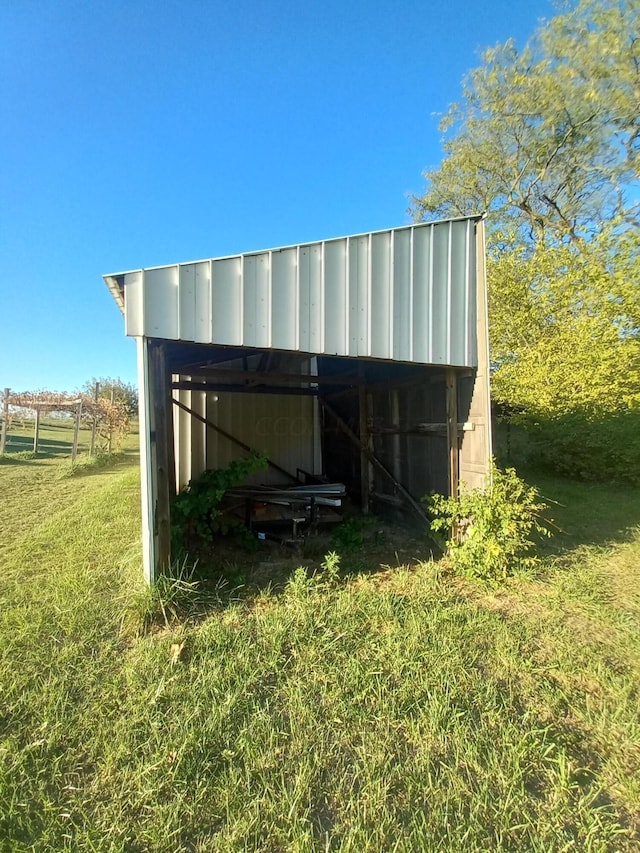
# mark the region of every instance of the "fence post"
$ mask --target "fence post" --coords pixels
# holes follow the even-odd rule
[[[9,397],[10,391],[9,387],[4,389],[3,408],[3,416],[0,434],[0,454],[4,454],[6,449],[6,442],[8,426],[9,406]]]
[[[109,428],[108,441],[107,452],[110,454],[112,451],[113,418],[113,409],[115,397],[115,389],[111,388],[110,399],[111,409],[109,415]]]
[[[40,407],[36,405],[35,412],[36,414],[35,417],[34,436],[33,451],[36,455],[38,451],[38,441],[40,421]]]
[[[93,456],[95,451],[95,445],[98,411],[98,401],[99,397],[100,383],[96,381],[94,392],[94,400],[95,406],[92,424],[92,428],[90,448],[90,455]]]
[[[82,408],[82,401],[80,400],[77,404],[75,419],[74,430],[74,434],[71,460],[73,465],[76,459],[78,448],[78,444],[80,423]]]

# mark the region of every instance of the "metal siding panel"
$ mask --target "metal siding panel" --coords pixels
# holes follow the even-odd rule
[[[184,264],[179,266],[179,336],[181,340],[191,341],[196,340],[196,277],[195,264]]]
[[[465,219],[419,225],[233,257],[122,274],[125,284],[125,321],[127,334],[228,345],[361,357],[372,357],[457,366],[474,366],[477,360],[476,299],[476,242],[473,237],[478,219]]]
[[[310,247],[309,290],[309,346],[307,351],[312,353],[324,351],[323,317],[324,290],[323,283],[323,244],[316,244]]]
[[[311,303],[312,299],[311,294],[311,258],[310,247],[306,246],[300,246],[298,258],[299,266],[299,311],[298,320],[299,336],[298,343],[299,349],[306,352],[310,352],[310,343],[311,335],[310,331],[311,323],[310,319]]]
[[[464,366],[466,362],[467,320],[467,289],[468,267],[468,232],[465,222],[451,223],[450,272],[450,305],[448,335],[448,365]]]
[[[327,354],[345,355],[349,352],[347,343],[348,329],[349,293],[347,271],[347,240],[339,240],[325,243],[325,265],[324,338],[325,343],[324,350]]]
[[[449,325],[450,303],[450,244],[448,223],[443,227],[434,227],[433,233],[432,262],[433,276],[430,324],[432,341],[430,362],[436,364],[447,364],[448,333]]]
[[[358,356],[371,356],[371,249],[372,235],[370,234],[358,240],[358,304],[359,308],[358,317],[359,328],[358,333]]]
[[[209,260],[195,264],[195,329],[194,340],[199,343],[213,343],[212,314],[212,287],[211,276],[212,264]]]
[[[139,337],[144,334],[143,297],[143,271],[129,273],[124,276],[125,300],[125,334],[128,336]]]
[[[191,478],[197,478],[206,468],[206,437],[207,427],[200,421],[195,418],[191,418],[190,428],[191,436],[191,461],[190,465],[191,469],[190,474]],[[193,411],[205,418],[207,417],[206,393],[198,391],[196,392],[191,392],[191,407]]]
[[[178,268],[176,264],[172,266],[144,271],[143,286],[144,332],[146,337],[154,337],[168,339],[179,339]]]
[[[413,229],[403,230],[394,233],[393,263],[393,342],[392,357],[397,360],[409,361],[412,357],[412,329],[413,287],[411,263],[412,239]]]
[[[371,334],[370,353],[373,357],[387,359],[392,357],[392,335],[393,325],[391,321],[392,315],[392,251],[391,232],[372,235],[371,242]]]
[[[308,246],[301,246],[299,250],[299,336],[298,347],[302,352],[323,352],[323,283],[322,244],[313,244]]]
[[[431,290],[432,286],[431,275],[432,241],[433,227],[415,229],[413,235],[413,253],[412,257],[413,269],[413,309],[412,313],[413,329],[412,335],[413,345],[413,357],[416,362],[429,363],[431,354]]]
[[[191,434],[192,418],[190,414],[173,405],[174,417],[174,443],[176,471],[176,483],[179,490],[185,487],[191,479],[192,457],[192,445]],[[192,409],[192,391],[173,391],[173,397],[188,407]]]
[[[347,244],[347,273],[348,295],[348,355],[354,357],[358,355],[358,340],[359,318],[358,293],[358,261],[357,238],[349,238]]]
[[[221,345],[241,345],[243,341],[243,294],[242,261],[239,256],[231,259],[213,260],[212,265],[211,297],[212,301],[212,342]]]
[[[478,362],[478,301],[477,297],[478,279],[478,256],[476,246],[476,227],[474,222],[469,221],[469,248],[467,282],[467,317],[466,340],[467,345],[465,361],[466,366],[477,366]]]
[[[221,392],[216,403],[212,403],[212,394],[208,399],[208,417],[231,435],[255,449],[265,452],[271,460],[294,475],[298,466],[311,472],[314,467],[314,400],[310,397],[240,393],[225,394]],[[234,459],[243,458],[246,454],[242,448],[208,428],[207,433],[207,468],[227,467]],[[264,483],[283,482],[284,476],[270,468],[256,473],[248,482]]]
[[[369,235],[349,238],[349,296],[350,300],[349,313],[349,356],[369,356],[369,305],[370,289],[369,266]]]
[[[298,349],[297,330],[297,305],[298,301],[297,282],[297,254],[296,249],[287,249],[272,253],[272,317],[271,321],[272,333],[271,345],[276,349],[293,350]]]
[[[243,303],[244,313],[243,336],[242,345],[259,348],[270,346],[270,308],[271,298],[269,253],[263,253],[256,255],[244,256],[244,286]]]

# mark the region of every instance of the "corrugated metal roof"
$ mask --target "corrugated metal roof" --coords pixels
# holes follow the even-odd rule
[[[400,361],[470,367],[477,364],[476,317],[476,217],[421,224],[250,253],[108,275],[104,278],[125,316],[126,335],[227,346],[297,351],[315,354],[391,359]]]

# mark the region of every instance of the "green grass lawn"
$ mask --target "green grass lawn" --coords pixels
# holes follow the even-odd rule
[[[543,571],[493,588],[458,580],[443,563],[421,562],[340,578],[296,572],[282,591],[202,599],[185,584],[164,585],[162,605],[141,586],[138,473],[135,457],[123,456],[114,465],[68,474],[68,459],[16,460],[0,467],[0,851],[222,851],[350,851],[636,851],[640,849],[640,503],[638,491],[541,478],[540,486],[551,504],[557,532],[545,549]],[[178,605],[194,605],[190,618]]]

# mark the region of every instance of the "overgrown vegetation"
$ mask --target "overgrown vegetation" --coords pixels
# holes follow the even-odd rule
[[[234,460],[225,468],[208,470],[192,480],[171,502],[172,542],[174,551],[179,553],[185,550],[191,537],[196,536],[203,541],[211,541],[215,533],[227,533],[231,530],[245,529],[242,522],[225,516],[220,509],[222,498],[228,489],[244,484],[250,475],[267,467],[268,459],[263,453],[254,452],[245,458]]]
[[[339,554],[327,556],[323,572],[295,571],[282,592],[230,598],[198,585],[186,564],[151,593],[140,584],[138,471],[125,461],[70,480],[57,480],[63,460],[37,459],[0,467],[0,833],[0,850],[15,853],[61,850],[148,853],[270,851],[376,853],[380,851],[547,850],[635,851],[640,843],[640,629],[638,491],[546,479],[543,484],[561,532],[547,545],[537,578],[511,577],[499,589],[469,583],[417,554],[409,564],[341,578]]]
[[[447,498],[437,494],[423,498],[423,502],[432,518],[431,530],[442,538],[455,569],[467,577],[489,580],[503,580],[518,570],[534,568],[538,563],[538,558],[530,553],[533,547],[532,534],[550,536],[548,528],[541,522],[541,513],[546,508],[536,488],[527,485],[511,467],[503,471],[493,464],[490,481],[485,490],[462,491],[459,496]]]

